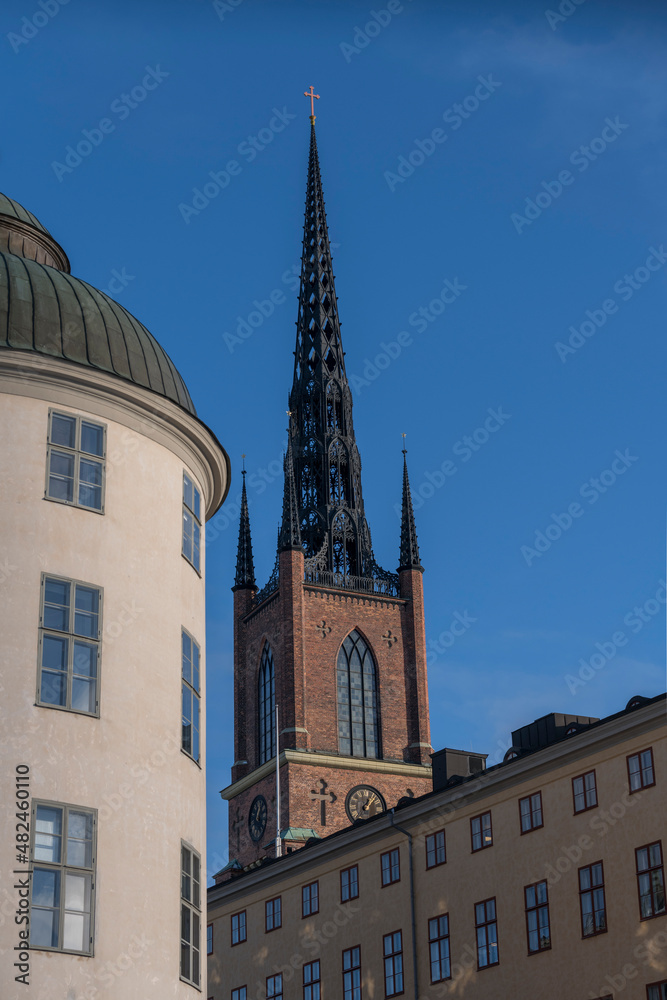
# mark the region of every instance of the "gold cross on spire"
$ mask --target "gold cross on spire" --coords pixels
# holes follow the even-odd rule
[[[314,111],[314,99],[320,99],[320,95],[314,93],[314,89],[311,84],[309,91],[304,92],[304,96],[309,97],[311,102],[311,111],[310,118],[311,124],[314,124],[316,117]]]

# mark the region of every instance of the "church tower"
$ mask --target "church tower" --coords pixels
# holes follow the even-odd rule
[[[431,788],[430,747],[422,578],[405,454],[399,568],[389,573],[376,563],[363,503],[360,456],[354,432],[351,393],[346,374],[315,130],[315,117],[312,113],[294,371],[289,400],[289,433],[284,465],[284,498],[275,567],[267,584],[260,589],[256,586],[245,481],[243,487],[234,598],[235,698],[235,753],[231,784],[220,794],[229,801],[229,869],[241,868],[276,851],[276,752],[280,779],[280,850],[286,851],[394,806],[403,797],[423,794]]]

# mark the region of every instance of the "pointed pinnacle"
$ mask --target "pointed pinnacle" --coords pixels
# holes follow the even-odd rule
[[[297,503],[292,450],[290,438],[284,461],[284,490],[282,523],[279,535],[278,548],[279,552],[295,549],[303,552],[299,523],[299,512]]]
[[[241,589],[255,589],[256,585],[255,580],[251,537],[248,506],[246,486],[246,472],[245,467],[242,471],[243,480],[237,558],[234,591]]]
[[[407,450],[403,448],[403,484],[399,571],[406,569],[414,569],[423,571],[420,561],[418,543],[413,510],[407,464]]]

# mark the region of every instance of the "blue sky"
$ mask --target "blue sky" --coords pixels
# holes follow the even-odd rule
[[[117,299],[156,335],[184,375],[199,412],[227,448],[235,471],[229,499],[215,520],[208,549],[208,697],[209,869],[226,860],[226,806],[218,799],[232,761],[232,595],[241,453],[246,452],[257,575],[264,583],[273,565],[282,488],[279,466],[292,372],[296,294],[292,273],[300,252],[309,129],[304,89],[315,84],[319,146],[348,371],[352,382],[367,512],[378,562],[393,570],[398,560],[402,432],[406,432],[426,593],[433,745],[473,748],[498,760],[512,730],[552,710],[598,716],[618,711],[634,693],[653,695],[664,689],[665,641],[665,322],[667,295],[665,14],[659,3],[595,1],[545,8],[542,3],[321,3],[103,2],[43,0],[50,15],[34,0],[5,0],[0,18],[1,72],[5,95],[0,188],[34,212],[66,248],[76,275],[105,290],[116,277]],[[238,335],[259,302],[265,314],[246,339]],[[66,151],[87,137],[92,147],[79,161]]]

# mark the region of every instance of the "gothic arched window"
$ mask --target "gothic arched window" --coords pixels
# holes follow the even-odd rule
[[[275,672],[273,656],[270,646],[266,643],[262,653],[258,681],[258,711],[259,733],[259,764],[264,763],[273,757],[276,751],[275,734]]]
[[[341,753],[359,757],[377,758],[379,754],[379,736],[376,679],[376,670],[371,650],[358,632],[354,629],[344,641],[338,653],[337,666],[337,689],[339,748]]]

